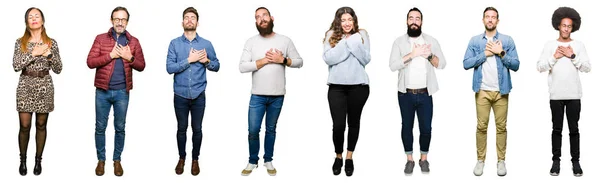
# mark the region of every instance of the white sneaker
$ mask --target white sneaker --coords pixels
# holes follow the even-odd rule
[[[505,167],[505,162],[504,160],[500,160],[497,164],[497,172],[498,176],[504,176],[507,174],[506,165]]]
[[[485,164],[483,160],[478,160],[476,165],[473,171],[474,175],[477,176],[481,176],[483,174],[484,164]]]
[[[267,162],[263,165],[266,167],[267,171],[270,176],[275,176],[277,172],[273,165],[272,166],[272,162]]]
[[[248,163],[247,167],[244,169],[242,171],[241,175],[244,176],[248,176],[251,172],[252,174],[253,169],[257,168],[258,166],[259,165],[255,164]]]

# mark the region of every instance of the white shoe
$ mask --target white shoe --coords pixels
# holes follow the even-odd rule
[[[242,171],[241,175],[244,176],[248,176],[251,172],[252,174],[253,169],[257,168],[258,166],[259,165],[255,164],[248,163],[247,167],[244,169]]]
[[[263,165],[266,167],[267,171],[270,176],[275,176],[277,172],[273,165],[272,166],[272,162],[267,162]]]
[[[485,164],[483,160],[478,160],[478,161],[473,171],[474,175],[477,176],[481,176],[483,173],[484,166]]]
[[[505,176],[507,173],[505,162],[504,160],[500,160],[497,164],[497,172],[498,176]]]

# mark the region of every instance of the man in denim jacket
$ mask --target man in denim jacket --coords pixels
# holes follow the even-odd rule
[[[488,7],[484,10],[483,17],[483,21],[486,31],[471,38],[464,57],[463,64],[466,70],[474,68],[473,81],[472,88],[475,94],[477,117],[477,130],[476,134],[477,156],[478,161],[473,172],[476,176],[480,176],[483,172],[484,162],[486,157],[487,133],[490,111],[493,107],[496,126],[496,144],[498,160],[497,167],[497,173],[500,177],[506,175],[505,161],[507,134],[506,126],[509,94],[512,87],[511,79],[509,70],[517,71],[520,64],[514,42],[510,36],[498,33],[496,28],[499,21],[499,15],[497,10],[492,7]]]

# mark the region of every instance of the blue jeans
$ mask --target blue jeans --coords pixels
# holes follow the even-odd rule
[[[106,160],[105,151],[105,133],[108,121],[108,117],[112,106],[114,106],[114,126],[115,132],[113,161],[120,161],[124,145],[126,117],[129,100],[129,94],[126,89],[116,90],[110,90],[96,89],[95,105],[96,115],[95,141],[98,160],[104,161]]]
[[[264,162],[271,162],[273,154],[276,135],[276,126],[284,100],[284,96],[271,96],[253,95],[251,96],[248,113],[248,129],[249,133],[248,137],[249,149],[249,163],[253,164],[257,164],[259,159],[258,155],[260,148],[260,140],[259,135],[263,118],[266,114],[265,124],[266,128],[264,144],[264,157],[263,155]]]
[[[192,139],[192,160],[198,160],[202,139],[202,123],[205,110],[205,94],[203,91],[197,98],[193,99],[187,99],[174,94],[174,104],[175,112],[177,120],[177,142],[179,154],[180,159],[185,159],[186,154],[186,150],[187,128],[189,123],[188,118],[191,112]]]
[[[404,148],[406,154],[412,154],[413,150],[413,127],[414,125],[415,111],[418,118],[420,135],[419,138],[419,142],[421,154],[428,154],[431,138],[433,109],[433,105],[432,96],[429,95],[428,92],[420,93],[409,93],[411,92],[404,93],[398,92],[398,100],[400,108],[402,120],[402,126],[401,135]]]

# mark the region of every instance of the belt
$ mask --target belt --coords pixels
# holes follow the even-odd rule
[[[47,71],[33,71],[23,70],[21,74],[21,75],[25,75],[29,76],[42,78],[46,76],[47,75],[49,75],[49,71],[45,70]]]
[[[406,91],[407,93],[418,94],[425,93],[429,92],[427,90],[427,88],[413,89],[408,89],[407,87]]]

